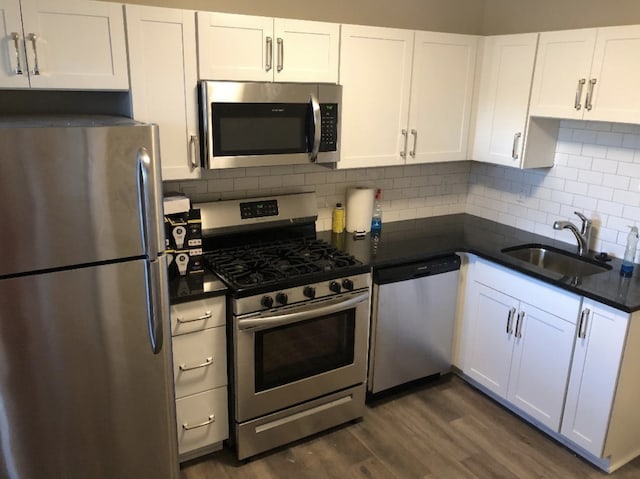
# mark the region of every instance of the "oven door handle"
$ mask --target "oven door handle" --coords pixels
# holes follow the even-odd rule
[[[303,307],[295,312],[282,314],[282,313],[265,312],[249,318],[238,320],[238,329],[242,331],[250,330],[255,331],[267,329],[298,322],[333,313],[345,310],[350,308],[369,299],[368,291],[345,299],[325,301],[322,306],[318,306],[318,302]]]

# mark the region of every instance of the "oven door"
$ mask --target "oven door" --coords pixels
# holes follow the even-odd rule
[[[235,392],[235,418],[237,422],[242,422],[334,392],[364,382],[366,373],[369,314],[369,291],[363,290],[334,296],[328,299],[306,303],[302,305],[234,318]]]

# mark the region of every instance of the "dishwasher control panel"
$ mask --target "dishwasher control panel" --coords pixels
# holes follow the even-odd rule
[[[452,271],[459,270],[461,262],[460,257],[456,255],[448,255],[443,257],[397,265],[378,269],[374,269],[374,283],[382,284],[433,275]]]

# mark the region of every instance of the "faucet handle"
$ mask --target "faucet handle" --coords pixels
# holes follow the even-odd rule
[[[590,227],[592,223],[592,221],[586,217],[586,216],[579,212],[575,211],[574,214],[578,216],[582,222],[581,230],[581,234],[585,235]]]

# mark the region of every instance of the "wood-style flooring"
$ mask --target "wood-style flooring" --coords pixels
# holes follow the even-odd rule
[[[277,478],[396,479],[414,478],[431,479],[559,478],[595,478],[640,479],[640,457],[609,476],[522,420],[454,375],[425,386],[370,402],[363,419],[258,456],[246,463],[236,461],[231,451],[224,450],[182,465],[181,479],[273,479]]]

